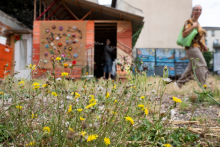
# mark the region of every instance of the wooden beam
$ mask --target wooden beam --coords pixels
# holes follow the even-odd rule
[[[46,9],[46,4],[44,4],[44,12]],[[44,13],[44,21],[46,17]]]
[[[55,4],[58,0],[55,0],[43,13],[35,20],[39,20],[41,17],[42,16]]]
[[[62,7],[62,5],[61,5],[55,9],[46,19],[47,20],[57,11],[61,8],[59,7]],[[53,16],[52,19],[53,21]]]
[[[34,21],[36,18],[36,0],[34,0]]]
[[[39,15],[41,15],[41,0],[40,0],[39,5]]]
[[[102,12],[113,16],[120,17],[120,15],[110,13],[113,12],[118,13],[123,13],[121,12],[117,12],[120,11],[112,8],[105,7],[102,7],[102,9],[107,10],[112,12],[107,12],[104,11]],[[126,16],[127,16],[141,20],[142,20],[142,18],[138,16],[131,15],[124,13],[122,14]],[[95,4],[91,3],[91,5],[95,6],[93,7],[98,7],[98,9],[92,9],[98,11],[99,11],[100,5]],[[85,8],[91,9],[92,8],[84,5],[80,5]],[[73,2],[69,0],[65,0],[66,2],[74,4]],[[80,3],[84,3],[88,4],[88,2],[86,1],[80,1]]]
[[[79,20],[79,18],[74,14],[73,13],[70,9],[69,11],[69,9],[66,5],[64,0],[62,0],[62,3],[63,5],[72,16],[77,20]]]
[[[92,13],[93,10],[91,10],[80,20],[84,20],[88,15]]]
[[[78,3],[78,0],[75,0],[77,6],[80,10],[81,12],[82,10]]]
[[[65,9],[62,11],[57,15],[58,17],[66,11],[68,10]]]

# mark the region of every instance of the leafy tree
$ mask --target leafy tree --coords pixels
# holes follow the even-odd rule
[[[33,28],[33,24],[34,6],[34,0],[0,0],[0,10],[4,12],[10,16],[17,19],[17,20],[21,22],[25,25],[31,29]],[[38,17],[39,15],[39,0],[37,0],[37,6],[36,13]],[[41,9],[43,10],[43,4]]]
[[[208,67],[212,66],[210,64],[210,62],[213,58],[213,54],[208,48],[208,51],[207,52],[203,52],[203,55],[207,64],[207,68]]]

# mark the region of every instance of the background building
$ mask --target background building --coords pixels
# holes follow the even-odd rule
[[[139,1],[131,0],[117,0],[116,4],[116,8],[120,10],[126,11],[134,14],[143,16],[144,18],[145,23],[140,35],[135,46],[135,48],[182,48],[176,44],[176,41],[181,28],[186,20],[190,18],[190,16],[192,9],[192,0],[165,0],[167,1],[161,0],[137,0]],[[134,48],[133,51],[137,51]],[[136,56],[135,52],[133,55]]]
[[[220,27],[203,27],[207,32],[206,40],[206,44],[210,50],[210,51],[214,51],[218,52],[218,48],[220,47]]]

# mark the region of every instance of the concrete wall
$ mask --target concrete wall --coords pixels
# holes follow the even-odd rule
[[[118,0],[117,3],[116,8],[125,11],[135,14],[140,15],[145,17],[144,19],[145,23],[144,27],[136,44],[135,48],[182,48],[176,44],[176,41],[181,28],[184,24],[185,21],[190,18],[191,11],[192,5],[192,0],[136,0]]]
[[[98,3],[98,0],[86,0],[88,1],[96,3]]]
[[[215,30],[215,36],[212,36],[212,30],[207,30],[207,34],[206,38],[207,42],[207,47],[211,50],[209,51],[214,51],[213,44],[216,39],[218,39],[218,43],[220,44],[220,30]]]

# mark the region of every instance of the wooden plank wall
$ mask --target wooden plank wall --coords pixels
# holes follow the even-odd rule
[[[87,29],[86,38],[86,53],[85,51],[86,55],[86,67],[88,63],[89,69],[89,73],[90,75],[94,75],[94,41],[95,33],[94,35],[95,31],[94,33],[95,26],[94,25],[94,21],[87,21],[87,27],[86,31]]]
[[[122,60],[123,55],[124,56],[127,56],[128,61],[131,65],[132,61],[132,23],[129,21],[117,21],[117,59]],[[118,74],[120,78],[125,78],[125,75],[128,73],[124,72],[126,71],[122,72],[120,67],[118,65],[117,67],[117,76]]]
[[[87,21],[87,25],[86,44],[86,50],[85,55],[86,53],[86,59],[84,60],[88,61],[90,69],[90,74],[93,74],[94,66],[94,21]],[[32,63],[38,65],[38,64],[40,60],[40,25],[41,21],[34,21],[33,28],[33,46],[32,55],[33,53],[32,59]],[[52,70],[42,69],[38,69],[35,71],[36,72],[32,74],[33,78],[46,78],[46,72],[48,71],[52,73]],[[81,68],[75,68],[71,71],[71,75],[70,76],[77,78],[81,77]],[[55,75],[56,77],[60,77],[62,72],[61,69],[57,68],[56,70],[55,68]],[[70,75],[70,69],[64,69],[64,72],[68,72]]]

